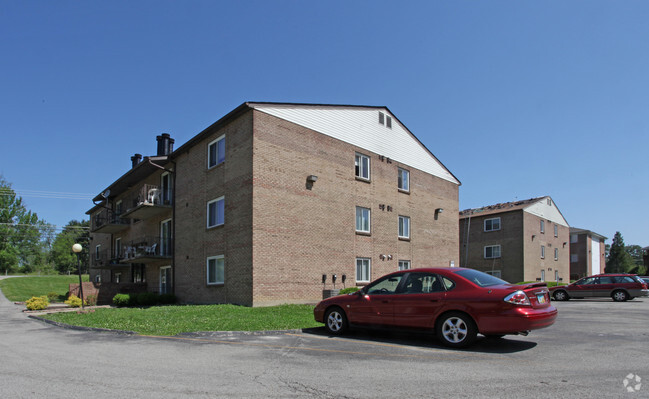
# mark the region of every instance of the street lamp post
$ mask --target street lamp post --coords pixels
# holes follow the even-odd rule
[[[72,251],[76,254],[77,258],[77,263],[79,279],[79,290],[81,302],[81,308],[83,308],[83,303],[84,301],[83,296],[82,279],[82,275],[80,265],[80,254],[82,250],[82,248],[81,244],[75,243],[72,247]]]

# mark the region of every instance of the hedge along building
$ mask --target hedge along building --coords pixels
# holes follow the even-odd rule
[[[174,293],[183,303],[236,303],[250,306],[310,302],[322,299],[322,289],[361,286],[386,273],[405,268],[457,265],[459,260],[458,201],[458,179],[385,107],[246,102],[172,152],[173,140],[167,135],[158,136],[158,155],[150,157],[132,157],[134,167],[95,198],[96,206],[89,210],[93,241],[92,278],[117,291],[134,284],[149,291]]]

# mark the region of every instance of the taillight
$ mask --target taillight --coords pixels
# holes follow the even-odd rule
[[[528,297],[524,291],[520,290],[510,294],[504,298],[504,301],[510,303],[517,305],[524,305],[531,306],[531,303]]]

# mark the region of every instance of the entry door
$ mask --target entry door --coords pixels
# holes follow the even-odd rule
[[[172,281],[171,266],[165,266],[160,269],[160,294],[168,294],[172,292]]]

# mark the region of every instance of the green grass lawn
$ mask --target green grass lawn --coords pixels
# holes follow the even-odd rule
[[[168,336],[186,332],[209,331],[253,331],[299,329],[323,326],[313,320],[313,305],[282,305],[278,306],[253,308],[233,305],[189,305],[187,306],[164,306],[144,308],[101,308],[89,313],[65,312],[49,314],[41,316],[54,321],[78,326],[93,327],[121,330],[133,331],[143,335],[155,335]]]
[[[52,292],[58,293],[61,303],[65,300],[65,294],[68,292],[69,284],[78,283],[78,275],[72,275],[68,276],[62,275],[55,275],[51,276],[30,276],[4,279],[0,281],[0,288],[5,296],[11,301],[25,301],[33,296],[45,296]],[[88,281],[88,275],[83,275],[83,281]]]

